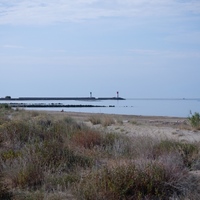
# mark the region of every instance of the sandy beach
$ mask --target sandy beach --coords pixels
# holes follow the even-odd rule
[[[196,142],[200,141],[200,130],[194,130],[191,126],[187,118],[174,117],[156,116],[149,116],[127,115],[101,114],[91,113],[71,112],[61,112],[60,115],[64,115],[69,116],[73,118],[79,122],[82,122],[86,124],[90,127],[100,130],[108,132],[113,132],[122,133],[130,136],[137,135],[144,135],[159,138],[166,138],[178,140],[183,141]],[[100,124],[94,125],[89,120],[90,117],[95,117],[99,118],[112,119],[115,123],[108,126],[104,126]],[[50,113],[56,113],[51,111]],[[59,112],[55,112],[58,114]]]

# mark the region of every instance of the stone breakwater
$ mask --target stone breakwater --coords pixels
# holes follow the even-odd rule
[[[90,105],[74,104],[69,104],[65,105],[67,104],[55,103],[48,104],[40,103],[31,104],[25,103],[9,103],[6,105],[10,105],[8,106],[15,108],[19,107],[34,108],[60,108],[58,107],[62,108],[67,107],[67,108],[78,107],[78,108],[85,107],[89,108],[90,107],[116,107],[113,105],[106,106],[102,105]]]
[[[125,100],[124,98],[120,97],[97,97],[99,98],[93,97],[27,97],[11,98],[10,96],[6,96],[8,97],[0,98],[0,100],[5,101],[26,101],[45,100],[49,101],[50,100],[78,100],[89,101],[93,100],[91,101],[107,100]]]

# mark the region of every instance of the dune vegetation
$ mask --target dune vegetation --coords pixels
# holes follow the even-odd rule
[[[14,110],[6,106],[1,106],[0,111],[0,199],[5,200],[13,199],[14,200],[44,200],[42,199],[55,200],[69,199],[78,200],[97,200],[148,199],[200,199],[200,194],[199,187],[200,181],[197,175],[190,172],[200,169],[200,144],[197,142],[192,142],[176,141],[169,139],[152,138],[147,136],[129,136],[121,133],[109,132],[105,132],[101,129],[89,127],[85,122],[71,118],[69,114],[37,111]],[[108,118],[100,119],[92,117],[88,117],[88,121],[94,124],[102,124],[102,126],[108,126],[114,123],[120,123]]]

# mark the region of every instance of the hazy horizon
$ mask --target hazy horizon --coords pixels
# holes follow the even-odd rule
[[[184,1],[174,0],[108,0],[50,0],[46,1],[36,0],[24,0],[12,1],[0,0],[0,71],[1,75],[0,82],[1,87],[0,97],[9,96],[13,97],[36,96],[42,97],[55,96],[62,97],[89,96],[91,91],[94,97],[114,97],[119,90],[121,97],[128,98],[199,98],[200,72],[200,0],[188,0]]]

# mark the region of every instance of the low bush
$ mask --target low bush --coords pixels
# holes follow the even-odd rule
[[[112,145],[107,145],[105,149],[108,154],[111,155],[116,158],[125,157],[129,158],[133,156],[134,152],[134,147],[132,143],[132,139],[125,136],[120,135],[117,137],[116,135],[116,138],[113,143],[110,144]]]
[[[98,132],[93,130],[87,129],[89,130],[81,130],[77,132],[72,135],[71,140],[73,142],[77,145],[82,147],[91,149],[92,148],[95,146],[101,145],[102,141],[102,135]]]
[[[148,162],[143,167],[139,167],[133,163],[131,164],[127,164],[110,168],[107,167],[101,170],[91,173],[82,180],[76,188],[79,195],[79,199],[85,199],[90,200],[97,199],[95,200],[106,199],[114,200],[121,199],[167,199],[175,194],[177,195],[182,193],[184,189],[179,186],[185,177],[185,173],[180,173],[178,178],[177,176],[173,177],[175,175],[171,171],[162,164],[158,162]]]
[[[103,140],[102,145],[105,147],[113,147],[113,145],[117,139],[118,140],[121,136],[121,135],[114,133],[110,132],[112,133],[107,133],[103,134]]]
[[[153,147],[152,157],[157,158],[162,155],[168,153],[178,153],[182,158],[185,166],[191,168],[192,164],[199,158],[199,149],[198,144],[194,143],[185,143],[177,141],[169,140],[163,140],[161,141]]]
[[[18,146],[16,145],[21,145],[23,143],[27,142],[29,138],[31,133],[32,133],[29,124],[27,122],[19,120],[12,120],[5,123],[0,127],[0,131],[2,135],[4,140],[7,141],[13,145]]]
[[[75,172],[79,169],[85,169],[93,165],[93,159],[87,156],[82,155],[67,147],[55,140],[56,141],[47,142],[39,144],[32,144],[31,146],[27,146],[22,149],[20,153],[20,157],[10,158],[12,161],[7,161],[4,163],[7,175],[7,177],[11,182],[14,187],[24,189],[28,189],[35,190],[41,188],[45,185],[47,185],[46,180],[46,174],[59,174],[70,173],[64,180],[69,182],[73,182],[73,176],[69,176]],[[66,187],[67,183],[63,183]],[[13,154],[10,155],[13,156]]]
[[[36,189],[40,188],[43,183],[44,179],[44,171],[40,165],[38,164],[40,163],[25,163],[25,165],[20,167],[19,171],[17,172],[16,173],[14,177],[12,177],[13,185],[14,183],[15,187],[23,188]]]
[[[64,172],[72,171],[78,168],[78,167],[82,167],[85,168],[91,166],[93,163],[93,159],[90,158],[86,156],[80,154],[73,149],[64,145],[56,140],[48,142],[47,142],[43,144],[39,147],[38,148],[36,153],[39,154],[42,165],[44,168],[48,169],[53,172],[57,171]]]

